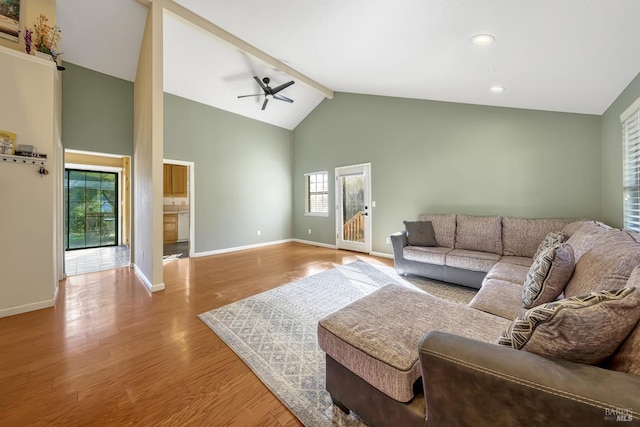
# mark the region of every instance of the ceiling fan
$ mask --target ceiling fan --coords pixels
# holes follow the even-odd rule
[[[275,99],[291,103],[295,102],[293,100],[282,95],[279,95],[278,92],[279,92],[295,83],[294,81],[290,81],[274,88],[269,87],[270,77],[265,77],[261,80],[256,76],[252,76],[257,82],[262,89],[264,93],[260,94],[242,95],[237,97],[239,98],[261,96],[265,95],[265,99],[262,106],[262,110],[265,110],[267,104],[269,99],[268,95]]]

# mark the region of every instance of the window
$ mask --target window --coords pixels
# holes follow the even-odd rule
[[[322,172],[305,173],[306,202],[305,215],[328,216],[328,174],[327,170]]]
[[[635,230],[640,231],[640,98],[621,115],[623,144],[623,209],[624,227]]]

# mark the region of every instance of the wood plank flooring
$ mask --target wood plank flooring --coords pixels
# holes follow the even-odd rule
[[[360,259],[387,265],[393,265],[392,259],[372,257],[352,252],[327,249],[295,243],[284,244],[207,257],[174,261],[164,266],[165,291],[150,294],[131,269],[126,268],[71,277],[62,282],[55,307],[0,319],[0,426],[46,425],[77,426],[179,426],[192,425],[217,426],[300,426],[299,421],[262,383],[253,373],[196,315],[315,273]]]

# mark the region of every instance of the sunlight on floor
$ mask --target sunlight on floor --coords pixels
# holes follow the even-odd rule
[[[126,267],[130,266],[130,251],[128,247],[124,246],[113,246],[109,247],[95,248],[87,249],[73,250],[65,252],[65,274],[69,276]]]

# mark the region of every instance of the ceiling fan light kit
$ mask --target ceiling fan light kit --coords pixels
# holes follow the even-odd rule
[[[274,99],[290,103],[295,102],[291,99],[282,95],[278,94],[279,92],[295,83],[293,80],[273,88],[269,86],[270,81],[271,81],[269,77],[264,77],[261,81],[257,76],[253,76],[253,77],[259,85],[264,92],[261,94],[239,95],[238,98],[252,97],[261,96],[265,96],[265,99],[262,105],[262,110],[265,110],[270,97]]]

